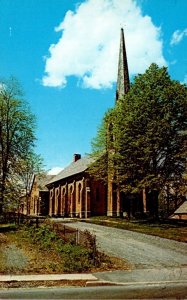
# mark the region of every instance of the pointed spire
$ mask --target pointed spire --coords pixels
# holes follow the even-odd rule
[[[121,28],[120,47],[119,53],[118,72],[117,84],[116,97],[116,101],[117,103],[118,99],[123,98],[124,95],[128,92],[130,88],[130,84],[127,59],[125,44],[124,33],[123,28]]]

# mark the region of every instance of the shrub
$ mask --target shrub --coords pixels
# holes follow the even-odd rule
[[[46,224],[42,225],[38,228],[37,228],[33,226],[27,226],[27,230],[34,243],[40,244],[41,248],[47,248],[54,249],[56,245],[57,242],[58,246],[59,247],[62,243],[63,245],[63,240],[60,238],[58,236],[51,228],[49,225],[44,225]]]
[[[84,234],[83,245],[76,245],[70,240],[66,243],[52,228],[49,224],[43,224],[38,228],[31,226],[26,226],[26,231],[31,239],[33,243],[37,244],[42,249],[52,249],[56,251],[62,258],[62,267],[64,272],[84,272],[94,267],[99,267],[102,262],[106,262],[106,256],[98,251],[97,252],[96,245],[95,236],[85,230]]]
[[[90,251],[83,247],[79,245],[73,245],[68,243],[63,246],[63,250],[62,254],[63,260],[63,268],[64,272],[80,272],[87,271],[92,265],[92,261],[90,255]]]

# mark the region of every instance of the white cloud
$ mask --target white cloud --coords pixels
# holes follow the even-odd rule
[[[117,69],[120,33],[120,28],[123,27],[125,31],[125,35],[127,52],[130,75],[144,72],[147,67],[153,62],[162,65],[166,64],[162,51],[162,41],[160,37],[160,28],[156,27],[149,16],[143,16],[140,9],[134,0],[88,0],[77,6],[76,12],[70,11],[67,12],[63,21],[54,31],[62,32],[61,37],[57,43],[50,46],[49,53],[45,66],[45,74],[43,78],[43,86],[65,87],[69,76],[76,76],[79,82],[83,87],[96,89],[103,88],[111,88],[117,77]]]
[[[48,175],[56,175],[62,171],[64,169],[60,167],[53,167],[52,169],[48,171]]]
[[[187,37],[187,28],[182,31],[178,30],[177,30],[173,33],[170,43],[170,45],[175,45],[182,41],[182,40],[186,35]]]

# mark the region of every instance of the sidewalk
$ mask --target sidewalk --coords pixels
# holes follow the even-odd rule
[[[93,273],[93,275],[97,277],[98,280],[102,281],[115,283],[120,284],[134,284],[157,283],[182,282],[180,283],[186,282],[186,286],[187,284],[187,267],[184,267],[180,268],[171,268],[149,269],[138,269],[123,271],[117,271],[107,272]]]
[[[108,285],[129,285],[134,284],[157,283],[187,283],[187,267],[182,268],[173,268],[151,269],[139,269],[123,271],[115,271],[101,272],[90,274],[91,273],[81,274],[82,273],[74,274],[56,274],[34,275],[0,275],[0,282],[14,282],[47,281],[85,281],[87,286]]]
[[[37,275],[39,274],[33,275],[0,275],[0,282],[7,282],[16,281],[20,282],[33,281],[48,281],[69,280],[73,281],[73,280],[77,281],[78,280],[92,281],[97,279],[94,275],[90,274],[82,274],[78,273],[80,274],[51,274]]]

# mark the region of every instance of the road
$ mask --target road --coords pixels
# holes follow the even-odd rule
[[[187,243],[184,243],[143,234],[126,230],[113,228],[89,223],[79,222],[75,222],[68,225],[82,230],[88,230],[92,233],[96,235],[97,242],[99,249],[112,256],[118,257],[122,258],[126,260],[131,264],[134,269],[145,269],[176,268],[187,267]]]
[[[164,284],[144,285],[136,284],[138,285],[118,286],[112,286],[75,288],[45,288],[17,289],[5,290],[0,292],[0,299],[153,299],[158,298],[165,299],[186,299],[186,287],[182,284],[172,285],[174,284]]]

